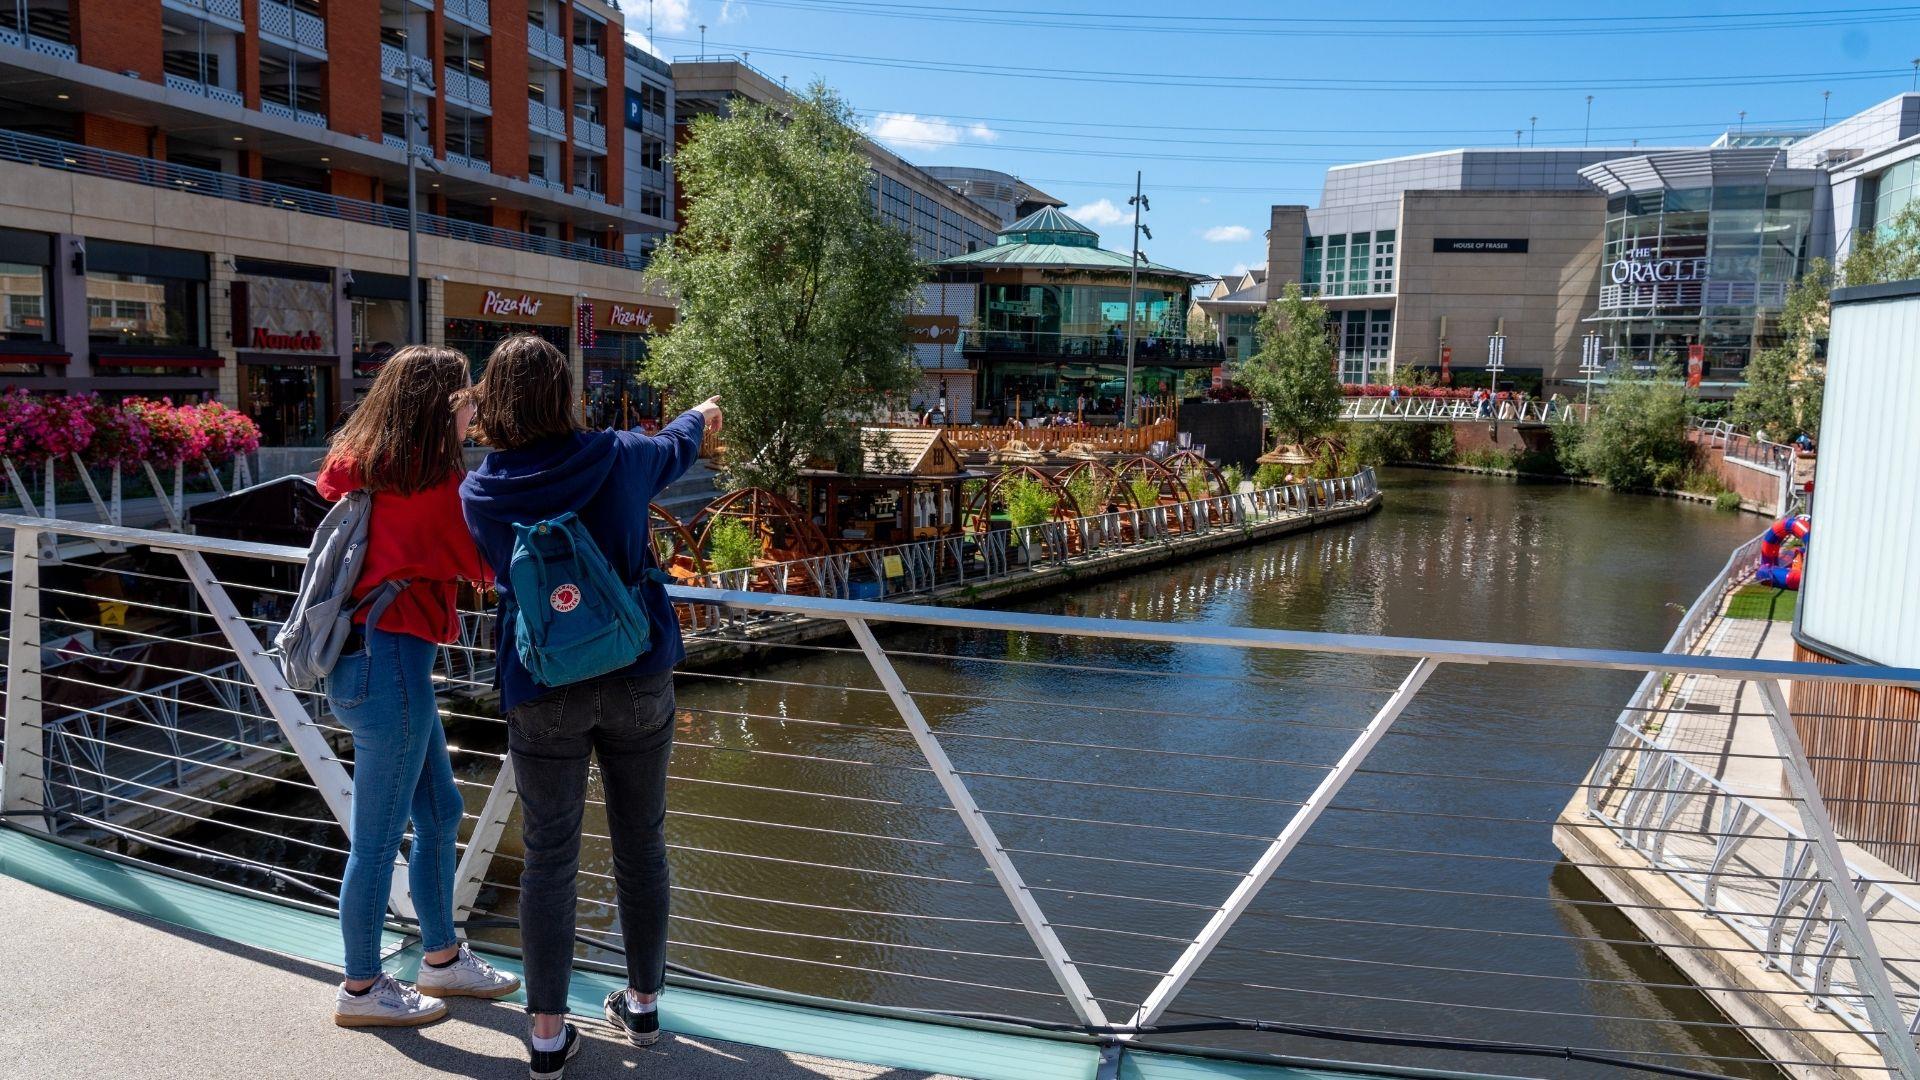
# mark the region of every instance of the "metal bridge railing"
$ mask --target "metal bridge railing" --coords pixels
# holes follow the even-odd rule
[[[1250,994],[1265,1015],[1365,1037],[1546,1040],[1571,1025],[1621,1036],[1604,1050],[1651,1066],[1765,1066],[1725,1041],[1740,1028],[1634,994],[1688,990],[1577,961],[1546,971],[1487,945],[1518,934],[1544,955],[1555,949],[1654,949],[1585,927],[1577,916],[1607,904],[1547,890],[1553,829],[1589,829],[1735,853],[1675,917],[1712,918],[1732,889],[1799,890],[1759,938],[1692,946],[1802,967],[1833,1014],[1813,1027],[1879,1062],[1851,1068],[1920,1080],[1911,1029],[1920,961],[1894,937],[1916,921],[1903,902],[1860,891],[1794,729],[1783,687],[1794,680],[1920,686],[1920,671],[1686,655],[1692,614],[1664,653],[1141,621],[1110,612],[1060,616],[675,587],[674,602],[742,617],[835,620],[845,637],[779,647],[800,661],[682,674],[669,807],[673,955],[722,975],[839,994],[870,1005],[1025,1014],[1152,1046],[1178,1021],[1245,1017]],[[284,547],[19,516],[0,516],[12,543],[0,803],[7,824],[109,843],[212,885],[329,909],[354,796],[350,744],[318,695],[286,688],[261,643],[305,552]],[[1785,785],[1777,797],[1727,796],[1679,764],[1619,769],[1590,823],[1541,811],[1593,785],[1540,766],[1544,747],[1600,752],[1612,728],[1593,694],[1623,673],[1745,681],[1761,687]],[[515,779],[481,670],[488,644],[478,638],[447,647],[471,660],[437,670],[457,779],[468,798],[457,873],[456,912],[483,947],[512,950],[519,864]],[[586,966],[618,955],[604,809],[595,799],[586,820],[580,903]],[[42,563],[44,533],[119,545],[111,568]],[[1467,924],[1432,912],[1440,902],[1542,916]],[[1227,581],[1221,595],[1319,586],[1311,557],[1299,580]],[[1539,885],[1514,891],[1486,884],[1489,866],[1535,866]],[[1636,1033],[1678,1033],[1719,1039],[1668,1051]],[[1472,766],[1448,768],[1431,751],[1450,744],[1472,748]],[[1250,937],[1272,927],[1337,930],[1319,939]],[[404,873],[396,873],[393,908],[401,929],[411,914]],[[64,643],[82,631],[95,641],[82,658]],[[1354,831],[1384,820],[1391,840]],[[1728,985],[1719,996],[1770,991]]]
[[[1410,396],[1396,399],[1387,397],[1354,397],[1343,400],[1340,420],[1350,422],[1391,421],[1430,423],[1497,419],[1517,423],[1584,422],[1588,414],[1587,407],[1582,404],[1533,400],[1474,401],[1464,398],[1442,398]]]

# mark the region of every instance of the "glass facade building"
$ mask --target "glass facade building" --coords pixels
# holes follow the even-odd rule
[[[1646,367],[1664,361],[1683,369],[1694,346],[1700,346],[1703,385],[1736,383],[1754,354],[1780,338],[1777,316],[1794,281],[1804,273],[1811,254],[1816,178],[1805,170],[1787,169],[1785,152],[1774,148],[1737,148],[1627,159],[1590,170],[1608,195],[1597,315],[1610,363]]]

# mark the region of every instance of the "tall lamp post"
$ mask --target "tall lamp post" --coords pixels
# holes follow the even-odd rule
[[[1133,383],[1136,351],[1135,329],[1138,270],[1141,257],[1139,243],[1142,232],[1151,240],[1152,234],[1140,221],[1142,210],[1150,210],[1149,202],[1142,192],[1142,173],[1136,171],[1136,194],[1128,201],[1134,210],[1127,316],[1127,333],[1123,419],[1127,426],[1134,425],[1138,420]]]
[[[418,148],[415,136],[416,129],[425,130],[427,117],[416,111],[414,88],[416,78],[430,88],[429,76],[417,70],[413,64],[413,53],[406,51],[400,66],[392,73],[404,86],[404,121],[407,188],[407,314],[408,324],[406,339],[408,344],[420,344],[425,336],[419,309],[417,177]]]

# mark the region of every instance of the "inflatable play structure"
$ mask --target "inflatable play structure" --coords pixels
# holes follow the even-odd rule
[[[1755,571],[1755,581],[1790,590],[1796,590],[1800,587],[1811,526],[1810,519],[1806,514],[1783,518],[1776,522],[1763,534],[1761,542],[1760,562]],[[1782,549],[1789,539],[1796,539],[1799,543],[1791,549]]]

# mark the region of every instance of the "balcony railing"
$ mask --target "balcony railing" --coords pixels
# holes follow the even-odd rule
[[[529,100],[528,110],[529,126],[532,131],[563,141],[566,139],[566,116],[560,109],[535,101]]]
[[[462,104],[474,109],[491,111],[491,95],[490,82],[452,67],[443,69],[443,84],[446,101],[451,104]]]
[[[229,28],[236,30],[244,30],[244,24],[241,0],[163,0],[164,6],[194,14],[206,16],[229,24]]]
[[[269,99],[262,99],[261,111],[268,115],[311,126],[325,128],[327,119],[325,114],[302,109]]]
[[[574,123],[574,138],[577,145],[584,148],[605,153],[608,145],[607,141],[608,137],[606,127],[599,123],[576,116]]]
[[[995,353],[1042,356],[1099,361],[1125,360],[1127,350],[1125,338],[1118,334],[1077,335],[1043,332],[964,330],[960,336],[960,348],[968,353]],[[1221,345],[1139,335],[1136,339],[1135,363],[1198,362],[1224,362],[1225,352]]]
[[[415,92],[430,94],[434,92],[433,65],[428,58],[412,54],[390,43],[382,42],[380,46],[381,77],[388,82],[404,85],[400,72],[410,70],[415,77]]]
[[[530,22],[527,29],[528,38],[528,48],[530,55],[547,60],[557,67],[566,67],[566,43],[560,36]]]
[[[463,23],[477,30],[490,33],[490,7],[489,0],[445,0],[444,12],[447,17]]]
[[[395,229],[407,228],[406,210],[105,150],[85,145],[0,129],[0,160],[40,166],[68,172]],[[605,250],[420,212],[417,225],[423,234],[629,269],[645,269],[647,259],[636,253]],[[382,137],[390,145],[404,143],[389,134]]]
[[[490,163],[487,158],[474,157],[449,151],[445,156],[447,163],[485,172],[490,172]]]
[[[607,78],[606,59],[598,52],[575,43],[572,47],[573,65],[575,72],[604,84]]]
[[[14,28],[0,27],[0,44],[67,61],[77,61],[77,48],[70,43],[23,32]]]
[[[564,181],[535,173],[530,173],[526,182],[533,186],[556,191],[565,191],[566,187]]]
[[[323,19],[276,0],[259,0],[260,33],[273,37],[286,44],[324,54],[326,47],[325,23]]]
[[[243,96],[239,92],[227,88],[203,83],[193,79],[167,72],[164,80],[165,86],[170,90],[191,94],[243,108],[245,104]]]

